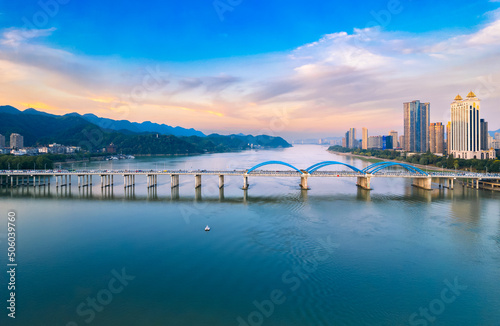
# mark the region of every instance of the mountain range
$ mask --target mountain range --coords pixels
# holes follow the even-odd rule
[[[145,155],[158,154],[193,154],[209,152],[221,152],[247,149],[253,146],[265,148],[290,147],[291,145],[282,138],[263,135],[256,136],[239,134],[231,135],[222,135],[214,134],[206,136],[197,130],[150,123],[134,123],[127,121],[118,121],[96,117],[95,115],[83,115],[72,113],[60,116],[32,109],[21,111],[11,106],[0,106],[0,134],[5,135],[8,142],[8,136],[12,133],[18,133],[24,136],[24,145],[28,147],[57,143],[64,145],[79,146],[88,151],[95,152],[113,143],[119,151],[125,154],[141,154]],[[177,132],[176,136],[168,132]]]
[[[0,113],[7,113],[16,115],[21,114],[25,114],[55,117],[80,117],[87,121],[92,123],[104,129],[120,131],[121,130],[127,130],[136,133],[158,133],[163,135],[186,136],[194,136],[205,137],[205,134],[192,128],[186,129],[178,126],[174,127],[164,124],[153,123],[149,121],[141,122],[143,123],[132,122],[125,120],[116,120],[99,117],[93,114],[87,114],[81,115],[77,113],[71,113],[60,116],[51,114],[31,108],[21,111],[11,106],[0,106]]]

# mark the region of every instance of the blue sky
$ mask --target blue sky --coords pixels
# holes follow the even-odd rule
[[[317,40],[326,34],[341,31],[351,32],[355,28],[364,28],[375,22],[386,30],[422,33],[438,30],[463,29],[473,28],[487,19],[483,14],[498,7],[496,3],[485,1],[394,1],[395,8],[402,8],[400,13],[387,18],[381,11],[387,10],[390,1],[267,1],[233,0],[240,5],[230,6],[231,1],[220,0],[229,7],[219,6],[223,22],[212,0],[184,1],[166,1],[154,0],[141,3],[133,1],[102,1],[92,0],[84,1],[70,0],[68,4],[59,5],[58,13],[45,24],[38,24],[40,28],[56,27],[58,31],[45,40],[52,45],[91,55],[103,56],[116,55],[126,58],[138,58],[168,61],[187,61],[250,55],[289,50]],[[26,25],[22,17],[32,21],[34,16],[41,8],[37,1],[4,1],[0,23],[5,27],[22,27]]]
[[[375,132],[385,133],[389,129],[402,130],[402,102],[417,99],[431,102],[431,120],[446,122],[449,103],[456,94],[476,90],[484,101],[483,116],[491,120],[490,125],[500,128],[498,89],[498,56],[500,27],[497,1],[333,1],[264,1],[260,0],[156,1],[147,2],[54,0],[30,1],[23,0],[0,3],[0,70],[5,73],[0,76],[0,94],[9,104],[22,108],[33,106],[56,113],[89,112],[112,118],[125,118],[136,121],[146,120],[200,129],[205,132],[267,132],[285,134],[288,139],[306,136],[331,136],[349,128],[366,126]],[[143,82],[152,72],[157,85],[144,91]],[[284,122],[281,128],[270,128],[277,120]]]

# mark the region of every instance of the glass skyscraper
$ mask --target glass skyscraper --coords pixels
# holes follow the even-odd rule
[[[427,152],[429,149],[429,136],[430,114],[430,103],[423,103],[418,100],[410,102],[404,103],[404,141],[405,143],[403,147],[405,151],[412,152]]]

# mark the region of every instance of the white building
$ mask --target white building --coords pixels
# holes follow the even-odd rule
[[[490,157],[490,151],[481,151],[481,134],[480,111],[480,101],[472,91],[468,94],[466,99],[464,99],[459,95],[456,96],[453,103],[451,103],[451,135],[450,148],[449,152],[456,158],[469,159],[477,158],[478,159],[486,159]]]

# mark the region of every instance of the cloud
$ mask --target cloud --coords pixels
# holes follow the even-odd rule
[[[17,29],[11,28],[4,31],[0,43],[1,44],[13,47],[16,47],[24,43],[28,40],[51,35],[57,28],[52,27],[47,29]]]
[[[214,60],[189,66],[165,62],[145,62],[126,60],[116,57],[92,57],[74,53],[48,45],[40,40],[56,32],[55,28],[31,31],[11,29],[3,30],[0,40],[0,95],[8,104],[39,103],[64,111],[92,112],[103,116],[141,121],[147,120],[200,129],[206,132],[254,132],[268,127],[276,116],[276,111],[286,110],[288,120],[284,134],[308,133],[325,136],[337,134],[350,127],[367,127],[381,133],[386,129],[402,130],[402,102],[418,99],[431,102],[431,120],[446,122],[450,102],[458,92],[467,92],[472,88],[484,101],[482,115],[490,120],[500,120],[500,113],[494,109],[500,105],[500,64],[497,58],[500,51],[500,16],[491,12],[491,21],[472,32],[464,33],[449,31],[418,34],[385,31],[377,28],[355,29],[350,33],[342,32],[327,34],[316,41],[286,52],[227,60]]]

